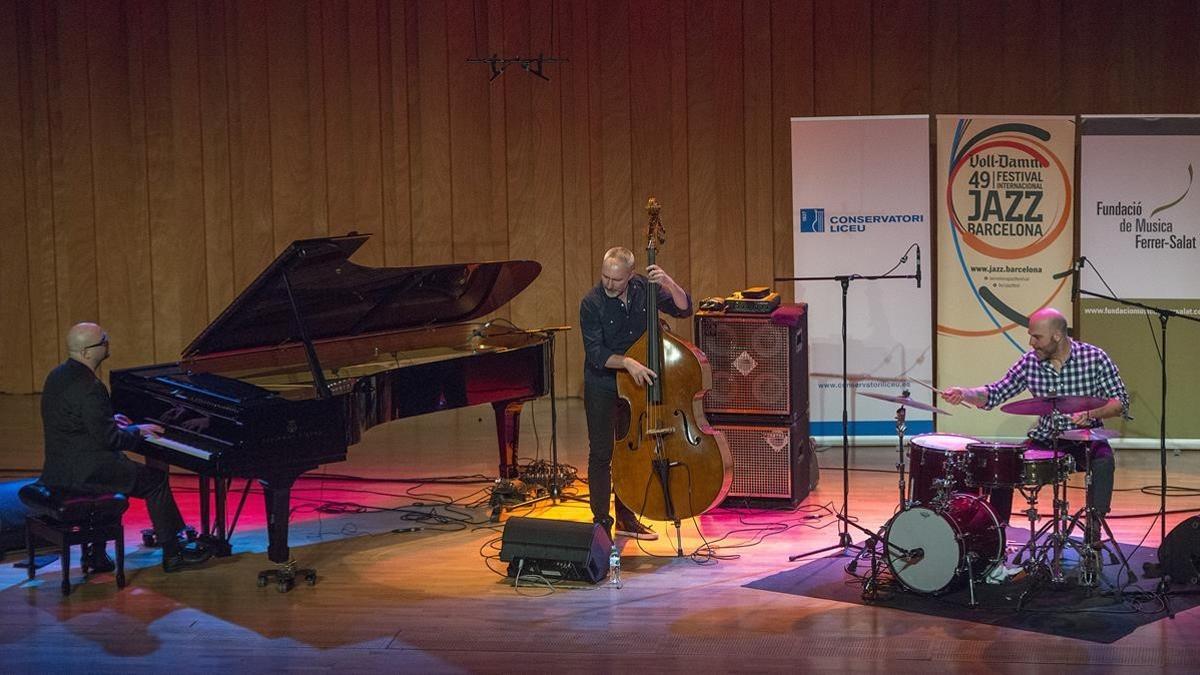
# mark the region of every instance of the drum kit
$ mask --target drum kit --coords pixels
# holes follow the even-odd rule
[[[964,435],[945,433],[921,433],[904,443],[906,407],[949,415],[936,407],[911,399],[907,390],[899,397],[860,392],[864,396],[899,404],[896,414],[898,445],[899,507],[895,515],[870,539],[859,557],[871,556],[871,572],[864,576],[864,600],[876,598],[882,557],[895,580],[906,590],[923,595],[939,595],[968,585],[971,606],[976,606],[975,583],[1008,578],[1006,530],[1001,517],[987,498],[991,490],[1019,491],[1028,505],[1022,513],[1029,521],[1029,538],[1011,558],[1033,581],[1018,600],[1018,610],[1044,579],[1060,586],[1066,582],[1062,565],[1066,548],[1077,552],[1077,581],[1081,586],[1098,587],[1101,565],[1100,552],[1107,550],[1113,565],[1119,560],[1133,580],[1133,572],[1102,517],[1092,512],[1090,504],[1072,514],[1067,499],[1067,480],[1077,468],[1085,473],[1087,486],[1091,485],[1091,442],[1111,439],[1117,435],[1103,428],[1061,431],[1049,450],[1030,448],[1023,443],[990,442]],[[1024,415],[1066,414],[1096,409],[1105,403],[1104,398],[1052,396],[1021,400],[1001,407],[1002,412]],[[1076,467],[1073,455],[1059,448],[1060,439],[1085,447],[1084,466]],[[1038,511],[1039,493],[1048,486],[1051,493],[1051,513],[1044,515]],[[1076,527],[1084,528],[1083,542],[1069,538]],[[1100,539],[1101,527],[1108,540]]]

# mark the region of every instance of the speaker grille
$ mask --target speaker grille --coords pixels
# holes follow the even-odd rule
[[[713,385],[704,400],[706,412],[769,415],[787,415],[791,413],[791,390],[789,384],[792,376],[788,327],[759,318],[700,318],[699,347],[708,357],[713,375]]]
[[[785,426],[758,426],[714,425],[724,433],[729,444],[733,458],[733,477],[728,497],[776,498],[793,499],[792,478],[793,463],[791,429]]]

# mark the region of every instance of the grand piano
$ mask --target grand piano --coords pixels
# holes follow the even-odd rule
[[[301,576],[315,584],[315,570],[296,568],[288,547],[290,489],[299,476],[324,464],[343,461],[368,428],[394,420],[437,411],[489,403],[495,408],[501,478],[515,478],[521,406],[547,393],[552,372],[551,340],[546,332],[519,330],[500,321],[478,322],[527,288],[541,271],[537,261],[509,261],[394,268],[362,266],[348,260],[370,235],[351,235],[294,241],[185,349],[179,362],[112,371],[111,380],[113,407],[136,421],[156,422],[166,430],[161,438],[144,440],[136,450],[151,462],[187,469],[199,475],[202,536],[218,555],[230,555],[227,501],[232,478],[256,479],[262,485],[268,522],[268,557],[278,567],[259,573],[260,586],[273,579],[284,592]]]

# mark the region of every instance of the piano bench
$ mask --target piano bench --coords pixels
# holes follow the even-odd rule
[[[115,548],[116,579],[118,588],[124,588],[126,584],[124,569],[124,532],[122,516],[128,507],[128,497],[119,493],[91,494],[33,483],[20,488],[18,497],[28,510],[25,522],[25,532],[28,568],[28,577],[31,581],[35,576],[34,541],[38,539],[57,545],[60,549],[62,573],[62,593],[65,597],[71,593],[70,572],[70,548],[75,545],[83,546],[93,543],[102,545],[113,540]],[[89,573],[89,561],[81,554],[81,568],[86,577]]]

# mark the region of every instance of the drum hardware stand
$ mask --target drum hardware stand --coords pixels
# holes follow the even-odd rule
[[[1095,267],[1082,255],[1072,269],[1073,291],[1072,295],[1075,300],[1081,294],[1118,303],[1122,305],[1139,308],[1157,314],[1160,321],[1161,349],[1159,353],[1160,359],[1160,498],[1159,520],[1160,526],[1160,549],[1166,538],[1166,489],[1167,485],[1166,452],[1167,382],[1167,327],[1169,318],[1177,318],[1200,323],[1200,318],[1184,314],[1165,308],[1152,306],[1107,295],[1092,292],[1079,288],[1079,276],[1085,261]],[[1170,581],[1157,564],[1147,563],[1144,567],[1144,575],[1148,577],[1162,576],[1156,590],[1167,608],[1169,618],[1174,619],[1175,615],[1169,604]]]
[[[1081,519],[1086,515],[1086,527],[1084,527],[1084,552],[1080,555],[1079,584],[1090,587],[1097,587],[1102,576],[1102,560],[1100,554],[1101,550],[1108,552],[1112,563],[1119,561],[1129,576],[1129,581],[1136,581],[1137,577],[1132,570],[1119,544],[1116,540],[1104,517],[1096,513],[1092,500],[1092,490],[1093,476],[1091,468],[1092,447],[1090,442],[1085,447],[1085,467],[1086,506],[1071,517],[1064,537],[1068,536]],[[1107,537],[1107,541],[1101,537],[1101,530]],[[1116,592],[1120,594],[1119,584]],[[1113,545],[1111,550],[1107,544]]]
[[[969,607],[978,607],[978,603],[975,596],[975,583],[973,571],[973,561],[978,555],[973,551],[969,551],[965,557],[966,561],[969,593]]]
[[[1024,512],[1029,522],[1029,540],[1017,550],[1013,557],[1013,564],[1020,565],[1025,552],[1029,552],[1032,560],[1036,546],[1036,541],[1048,531],[1052,525],[1051,520],[1035,530],[1035,522],[1041,518],[1036,508],[1037,496],[1041,486],[1031,489],[1019,485],[1018,489],[1026,499],[1028,507]]]
[[[899,504],[901,509],[907,508],[905,473],[904,439],[906,431],[906,406],[900,405],[897,409],[895,414],[897,438],[898,438],[898,457],[896,466],[898,473]],[[902,396],[907,399],[910,395],[910,391],[906,387],[902,392]]]
[[[842,399],[842,467],[843,497],[841,513],[838,518],[843,524],[839,532],[838,542],[833,545],[790,556],[789,562],[820,553],[841,549],[837,556],[849,555],[851,549],[862,552],[863,546],[855,544],[849,534],[847,526],[851,524],[848,518],[849,468],[848,374],[847,299],[850,282],[854,280],[871,281],[887,279],[915,279],[919,289],[921,278],[919,274],[905,275],[871,275],[847,274],[843,275],[807,277],[775,277],[775,282],[826,281],[838,281],[841,287]],[[907,251],[899,262],[907,262]]]
[[[1030,557],[1024,567],[1033,580],[1029,587],[1018,597],[1017,612],[1021,609],[1027,599],[1040,589],[1043,580],[1047,580],[1056,585],[1065,584],[1065,577],[1062,570],[1062,551],[1066,546],[1076,547],[1078,543],[1069,539],[1061,529],[1061,524],[1069,510],[1065,482],[1054,481],[1053,485],[1054,497],[1054,511],[1048,523],[1042,527],[1035,537],[1042,537],[1047,531],[1051,531],[1046,541],[1040,545],[1027,543],[1030,551]],[[1085,553],[1077,549],[1081,559]],[[1050,561],[1045,560],[1050,555]]]

